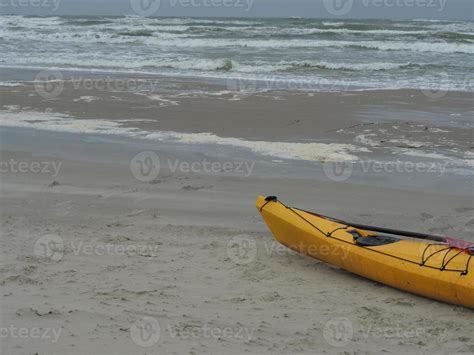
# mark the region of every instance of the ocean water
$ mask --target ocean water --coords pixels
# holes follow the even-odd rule
[[[142,73],[221,79],[233,86],[228,89],[268,89],[324,91],[407,88],[474,92],[474,22],[420,21],[321,20],[311,19],[213,19],[114,17],[42,17],[0,16],[0,69],[0,73],[8,73],[0,82],[1,86],[16,86],[22,79],[22,69],[48,69],[100,73]],[[60,113],[28,111],[10,104],[0,111],[0,126],[4,127],[125,137],[142,140],[196,146],[231,146],[279,160],[298,160],[316,163],[331,161],[356,161],[362,159],[399,159],[430,162],[443,169],[436,171],[472,176],[474,171],[474,154],[454,142],[444,140],[442,146],[434,142],[399,141],[413,148],[388,148],[371,143],[375,132],[365,132],[352,142],[280,142],[252,141],[239,137],[222,137],[209,133],[189,133],[139,129],[122,120],[81,119]],[[162,104],[180,104],[172,98],[155,94],[148,97]],[[454,118],[442,112],[437,115],[429,113],[431,119],[449,121]],[[85,96],[78,99],[87,102],[100,98]],[[376,111],[374,120],[383,118],[380,110]],[[472,128],[463,122],[463,127]]]
[[[146,73],[229,79],[260,80],[275,89],[319,90],[413,88],[444,90],[474,91],[474,22],[423,21],[419,20],[405,21],[288,19],[215,19],[114,17],[44,17],[0,16],[0,66],[12,68],[43,68],[65,70],[85,70],[110,72]]]

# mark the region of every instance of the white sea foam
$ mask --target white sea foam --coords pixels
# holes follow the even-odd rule
[[[345,25],[345,23],[343,22],[323,22],[321,23],[325,26],[332,27],[340,27]]]
[[[250,141],[237,138],[225,138],[214,135],[210,133],[186,134],[179,133],[175,135],[179,142],[186,143],[212,144],[221,145],[229,145],[243,148],[247,148],[257,153],[281,158],[306,160],[313,161],[352,160],[358,160],[358,157],[352,153],[369,151],[366,149],[347,144],[307,143],[270,142],[266,141]],[[155,134],[150,134],[148,138],[153,138]]]
[[[350,144],[273,142],[265,141],[251,141],[239,138],[230,138],[220,137],[210,133],[183,133],[168,131],[148,131],[124,126],[123,122],[92,119],[78,119],[64,114],[46,113],[30,111],[9,110],[0,112],[0,126],[28,128],[73,133],[80,133],[124,136],[134,138],[163,141],[169,141],[186,144],[226,145],[247,149],[253,152],[278,158],[317,161],[339,160],[350,161],[358,159],[356,152],[368,152],[368,149],[355,146]]]
[[[362,135],[359,135],[355,137],[355,140],[356,142],[361,144],[367,146],[375,147],[380,145],[380,143],[373,140],[371,137],[378,136],[375,134],[366,134]]]
[[[427,143],[414,141],[407,139],[392,139],[387,142],[398,144],[401,144],[412,147],[419,148],[428,146],[431,144]]]
[[[79,102],[81,101],[89,103],[95,101],[100,100],[100,98],[99,97],[91,96],[82,96],[74,100],[75,102]]]
[[[24,84],[15,82],[0,82],[0,86],[7,87],[13,87],[24,86]]]
[[[325,34],[366,34],[371,36],[378,35],[409,35],[422,34],[426,35],[428,31],[412,30],[399,30],[389,29],[385,30],[381,29],[367,30],[356,30],[344,28],[332,28],[326,29],[310,28],[298,28],[294,28],[278,29],[278,33],[298,35]],[[269,29],[266,33],[271,34],[275,32]],[[258,33],[262,33],[257,31],[259,30],[254,30]],[[436,33],[436,30],[431,33]]]
[[[155,94],[153,95],[149,95],[147,96],[150,100],[159,102],[159,106],[165,106],[163,107],[170,106],[175,106],[180,104],[178,103],[180,102],[165,98],[164,97],[160,95]]]

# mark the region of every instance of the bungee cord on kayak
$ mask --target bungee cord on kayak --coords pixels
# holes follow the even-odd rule
[[[457,256],[462,254],[466,252],[466,250],[462,250],[452,258],[448,260],[448,262],[444,263],[445,259],[444,257],[442,264],[438,267],[426,265],[427,261],[433,256],[444,251],[447,251],[446,256],[451,250],[458,249],[454,247],[449,246],[445,248],[434,252],[425,260],[424,257],[426,251],[423,253],[422,260],[418,263],[411,260],[394,255],[382,252],[377,250],[371,249],[366,249],[368,250],[395,258],[406,262],[413,263],[417,264],[421,266],[439,270],[442,271],[458,272],[462,275],[467,275],[469,271],[469,267],[470,261],[472,256],[467,260],[465,269],[448,269],[447,266]],[[352,226],[348,225],[342,227],[338,227],[331,231],[326,233],[295,211],[298,209],[291,207],[287,206],[279,200],[274,201],[279,203],[294,213],[300,218],[313,227],[326,237],[334,239],[348,244],[353,245],[364,246],[357,243],[357,239],[357,238],[353,236],[352,231],[348,231],[347,233],[351,234],[356,242],[356,243],[350,243],[342,239],[333,236],[334,233],[339,230],[346,230]],[[445,246],[445,244],[428,244],[427,249],[431,246],[439,245],[440,246]],[[366,237],[360,236],[360,238],[374,238],[377,236],[368,236]],[[319,214],[321,218],[325,218]],[[353,231],[357,232],[356,230]]]

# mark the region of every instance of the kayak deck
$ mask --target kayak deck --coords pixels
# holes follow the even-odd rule
[[[474,267],[471,254],[438,242],[432,243],[393,238],[381,243],[378,241],[372,246],[375,236],[364,230],[354,228],[296,208],[290,208],[275,200],[268,200],[260,195],[256,204],[263,218],[276,239],[281,243],[294,250],[372,280],[406,291],[434,299],[471,308],[474,308]]]

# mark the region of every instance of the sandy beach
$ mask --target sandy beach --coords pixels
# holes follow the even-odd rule
[[[255,93],[230,92],[216,84],[215,93],[181,95],[168,91],[150,94],[69,89],[67,81],[63,93],[56,98],[43,99],[31,84],[1,88],[3,126],[1,133],[1,260],[1,304],[2,354],[63,354],[240,353],[263,354],[364,352],[473,353],[472,311],[408,294],[355,276],[288,250],[275,242],[254,206],[257,195],[276,195],[288,204],[367,224],[454,236],[473,241],[472,175],[443,171],[407,171],[407,161],[434,164],[444,160],[420,153],[432,152],[464,162],[472,150],[472,130],[459,125],[472,111],[470,94],[452,92],[434,101],[419,91],[397,91],[318,93],[279,92]],[[399,173],[356,167],[342,180],[328,174],[323,159],[305,160],[288,159],[259,151],[254,143],[231,147],[219,142],[170,141],[118,134],[125,128],[150,132],[158,130],[191,134],[210,133],[222,138],[236,137],[247,142],[319,143],[323,154],[357,154],[359,158],[393,162],[393,149],[416,149],[421,155],[407,155]],[[113,132],[79,133],[62,115],[68,115],[85,130],[97,120],[120,123]],[[144,173],[136,163],[159,157],[159,169]],[[441,112],[453,112],[453,122],[424,120],[423,111],[432,118]],[[386,112],[383,120],[372,123],[373,112]],[[51,131],[46,118],[56,117],[57,131]],[[27,116],[21,125],[9,123]],[[335,143],[344,145],[342,150],[332,150]],[[300,155],[301,146],[288,146]]]
[[[462,240],[474,243],[474,29],[472,0],[441,1],[365,1],[157,0],[6,0],[0,6],[0,355],[235,354],[474,354],[473,256]],[[272,199],[258,212],[255,199],[261,196],[277,196],[280,202],[305,211],[284,208]],[[296,253],[276,241],[268,226],[282,243],[318,259]]]

